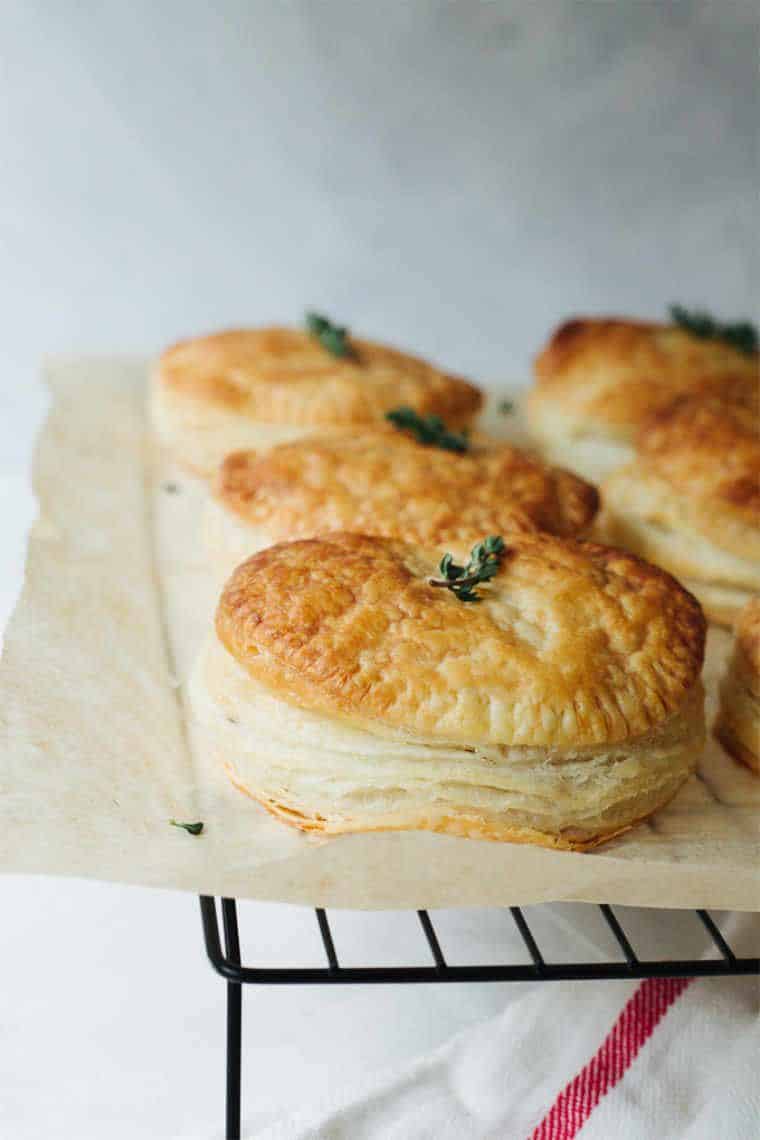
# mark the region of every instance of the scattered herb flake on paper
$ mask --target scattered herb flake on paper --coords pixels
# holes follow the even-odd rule
[[[196,836],[202,834],[204,827],[204,823],[200,821],[196,822],[183,822],[170,819],[169,822],[173,827],[185,830],[191,835]]]

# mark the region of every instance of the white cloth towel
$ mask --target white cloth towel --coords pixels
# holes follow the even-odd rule
[[[572,1140],[649,1140],[758,1140],[760,1125],[758,982],[753,978],[677,981],[545,983],[508,1007],[502,1015],[466,1031],[395,1078],[342,1103],[302,1112],[252,1135],[250,1140]]]

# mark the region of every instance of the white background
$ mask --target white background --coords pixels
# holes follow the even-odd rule
[[[731,319],[757,310],[757,12],[751,3],[590,1],[546,3],[314,0],[310,3],[0,1],[0,518],[0,620],[18,589],[24,530],[34,509],[24,481],[34,430],[45,404],[35,378],[41,356],[65,350],[155,350],[177,336],[237,322],[292,321],[312,305],[364,332],[430,355],[486,384],[527,377],[531,355],[554,323],[573,312],[621,312],[659,316],[671,300],[707,306]],[[11,1139],[219,1136],[221,1119],[223,988],[204,963],[193,897],[94,884],[8,878],[0,881],[0,1135]],[[246,1112],[249,1125],[392,1066],[504,1003],[506,987],[416,991],[273,991],[246,995]],[[260,959],[317,962],[319,950],[308,914],[269,906],[251,912]],[[423,954],[410,915],[389,920],[342,918],[340,951],[381,961]],[[462,957],[511,952],[514,935],[502,915],[448,918],[451,941]],[[578,914],[567,907],[549,919],[561,952],[563,926]]]

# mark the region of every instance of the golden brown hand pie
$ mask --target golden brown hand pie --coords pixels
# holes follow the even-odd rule
[[[718,738],[729,752],[753,771],[760,774],[760,598],[754,597],[744,608],[738,618],[733,654],[720,688],[720,709],[715,731]]]
[[[633,437],[642,421],[680,395],[695,392],[720,393],[732,386],[757,389],[759,354],[748,355],[722,340],[700,338],[677,326],[614,318],[583,318],[569,321],[558,328],[534,362],[535,384],[525,404],[531,430],[548,458],[596,481],[632,458]]]
[[[481,407],[481,393],[472,385],[421,360],[390,347],[350,337],[351,356],[335,357],[314,336],[294,328],[238,329],[181,342],[163,353],[152,378],[151,406],[153,422],[160,437],[186,468],[210,476],[228,452],[243,448],[261,448],[341,425],[360,426],[383,421],[386,411],[398,405],[406,405],[423,414],[438,414],[454,427],[468,426]]]
[[[583,849],[621,832],[670,800],[695,766],[704,735],[700,674],[704,643],[704,619],[696,602],[670,576],[626,554],[593,544],[541,535],[511,535],[493,582],[478,587],[482,600],[468,603],[431,583],[441,552],[384,538],[337,534],[271,546],[238,567],[221,594],[215,633],[195,672],[192,697],[196,716],[212,728],[217,752],[233,781],[279,817],[301,829],[331,834],[386,829],[427,829],[460,835]]]
[[[757,411],[751,404],[729,403],[714,396],[683,397],[649,418],[639,432],[635,462],[615,472],[602,486],[605,538],[659,564],[683,579],[699,598],[710,618],[729,625],[751,594],[760,590],[760,432]]]
[[[470,451],[462,454],[420,444],[406,434],[389,427],[342,431],[279,445],[264,453],[240,452],[227,456],[217,475],[205,522],[206,542],[215,562],[227,572],[255,551],[282,539],[310,537],[330,531],[345,530],[398,538],[422,545],[450,545],[455,554],[464,555],[483,535],[540,529],[561,535],[578,536],[590,526],[599,503],[596,489],[569,473],[546,465],[506,443],[473,438]]]

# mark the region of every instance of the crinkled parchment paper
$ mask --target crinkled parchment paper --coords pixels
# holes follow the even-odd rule
[[[198,529],[203,485],[167,466],[152,444],[145,414],[145,364],[138,361],[86,359],[57,362],[46,369],[54,403],[37,449],[33,483],[41,511],[31,536],[23,594],[8,628],[0,671],[0,868],[7,871],[75,875],[233,896],[356,908],[523,904],[563,899],[674,907],[760,908],[758,873],[758,817],[760,782],[710,743],[698,773],[668,809],[627,835],[586,855],[418,833],[393,833],[314,840],[277,823],[209,764],[186,705],[186,681],[213,611],[215,587],[206,570]],[[707,674],[711,694],[725,656],[728,637],[712,633]],[[205,832],[197,839],[168,825],[169,818],[205,821]]]

